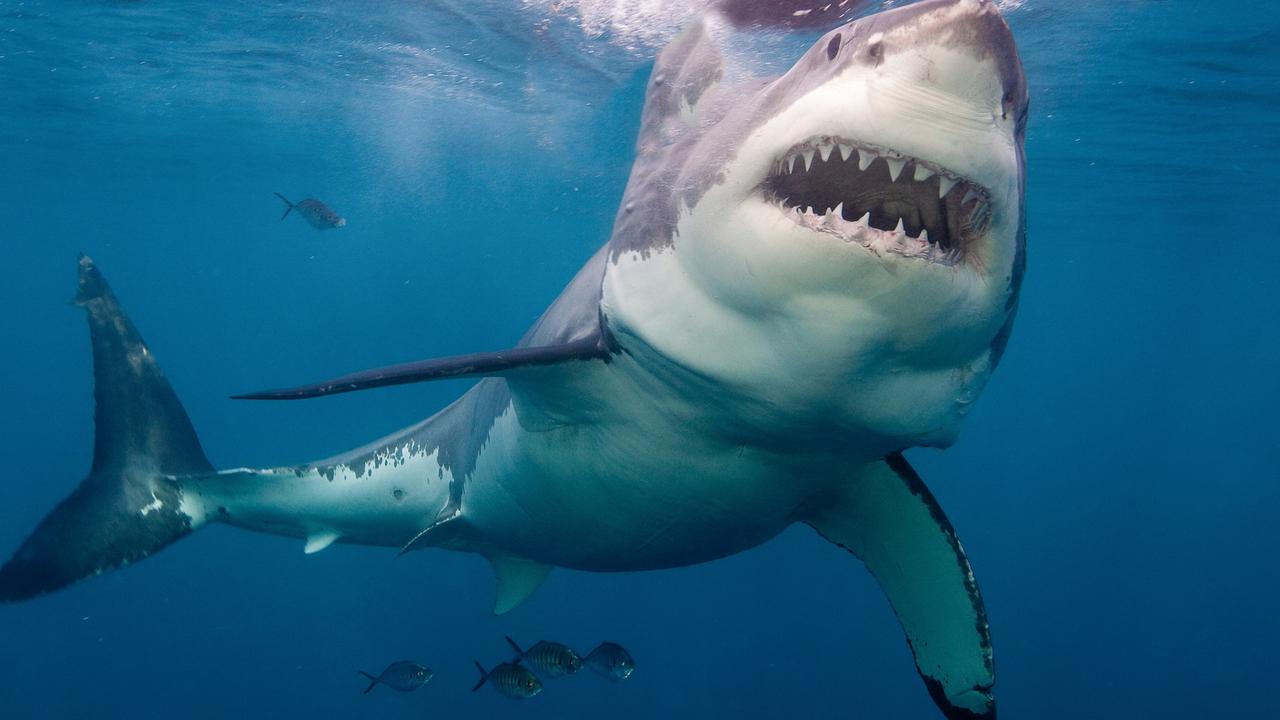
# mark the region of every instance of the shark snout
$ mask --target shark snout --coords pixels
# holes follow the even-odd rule
[[[840,38],[840,52],[846,65],[855,64],[877,68],[893,65],[893,56],[905,54],[929,59],[927,70],[917,80],[953,95],[972,96],[986,93],[974,80],[975,75],[994,74],[999,93],[997,112],[1005,119],[1019,120],[1024,113],[1027,103],[1027,85],[1013,35],[993,0],[924,0],[913,4],[858,20],[831,34]],[[950,59],[956,56],[966,57],[970,62],[960,63]],[[827,53],[834,51],[828,40]]]

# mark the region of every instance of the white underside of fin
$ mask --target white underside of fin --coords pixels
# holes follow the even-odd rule
[[[497,582],[497,595],[493,611],[495,615],[504,614],[517,607],[535,592],[545,580],[553,566],[510,555],[491,555],[489,559],[493,567]]]
[[[967,559],[951,525],[921,479],[900,455],[864,467],[855,480],[839,487],[806,521],[827,539],[861,559],[880,584],[905,632],[919,671],[946,717],[995,718],[995,703],[991,690],[995,680],[991,642],[983,601]]]
[[[305,554],[312,554],[317,553],[327,548],[337,540],[340,536],[337,532],[325,531],[312,534],[306,540],[304,551]]]

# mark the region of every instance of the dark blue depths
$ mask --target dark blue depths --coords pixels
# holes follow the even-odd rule
[[[144,4],[0,2],[0,309],[0,468],[0,552],[7,554],[84,473],[91,454],[91,363],[81,314],[69,307],[77,250],[95,256],[183,398],[211,458],[219,467],[293,463],[347,448],[420,418],[459,394],[463,383],[408,387],[300,404],[235,404],[228,394],[420,357],[501,348],[515,339],[606,236],[627,174],[645,68],[633,55],[589,64],[540,45],[491,3],[476,21],[404,5],[363,8],[289,5],[166,8]],[[910,454],[960,532],[986,597],[996,645],[1002,715],[1045,718],[1275,716],[1276,608],[1280,446],[1276,439],[1280,245],[1275,242],[1280,12],[1263,4],[1026,1],[1008,11],[1031,80],[1029,273],[1010,351],[954,449]],[[495,620],[490,570],[474,556],[339,547],[305,558],[298,542],[215,527],[140,565],[31,603],[0,608],[0,715],[6,718],[63,717],[129,718],[176,710],[189,717],[570,717],[936,717],[891,613],[871,578],[805,528],[754,551],[706,566],[652,574],[594,575],[558,571],[524,608]],[[554,681],[540,697],[515,706],[493,693],[470,694],[474,657],[491,664],[508,658],[503,635],[562,640],[584,653],[604,638],[625,643],[640,667],[624,685],[586,674]],[[432,666],[437,677],[417,694],[363,694],[358,670],[404,657]],[[294,217],[282,223],[273,193],[322,199],[350,223],[322,234]]]

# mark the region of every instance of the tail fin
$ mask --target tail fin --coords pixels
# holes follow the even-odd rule
[[[358,671],[359,674],[370,680],[370,684],[368,686],[363,692],[364,695],[370,693],[379,682],[378,678],[364,671]]]
[[[516,653],[513,663],[520,663],[524,658],[524,652],[516,642],[509,636],[504,636],[508,643]]]
[[[481,688],[486,682],[488,678],[488,673],[478,661],[473,661],[481,676],[479,681],[472,687],[472,692],[475,692]]]
[[[91,470],[76,490],[49,513],[0,571],[0,602],[17,602],[60,589],[81,579],[141,560],[193,531],[192,518],[182,510],[182,492],[172,475],[212,472],[188,416],[133,324],[125,315],[103,277],[88,257],[80,256],[79,287],[74,303],[87,311],[94,360],[95,444]]]
[[[284,220],[290,213],[295,206],[292,202],[279,193],[272,193],[275,195],[287,205],[286,211],[284,213],[281,217],[281,220]]]

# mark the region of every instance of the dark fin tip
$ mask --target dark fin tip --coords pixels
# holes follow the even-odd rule
[[[981,713],[957,706],[951,702],[939,680],[921,673],[921,677],[931,698],[947,720],[996,720],[996,703],[989,688],[976,687],[970,690],[986,697],[988,702],[988,709]]]
[[[78,272],[77,291],[72,303],[78,306],[82,306],[93,300],[103,297],[108,291],[102,275],[91,258],[82,252],[78,256]]]

